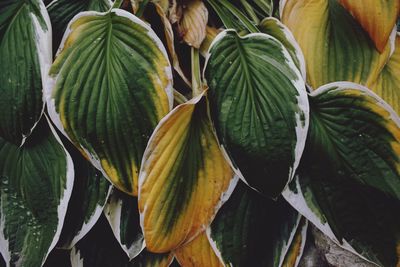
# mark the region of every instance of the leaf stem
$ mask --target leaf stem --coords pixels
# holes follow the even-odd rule
[[[149,1],[150,0],[143,0],[140,4],[137,11],[135,15],[138,17],[141,17],[142,16],[147,5]]]
[[[195,97],[201,94],[203,90],[202,85],[201,79],[199,53],[199,49],[192,47],[191,50],[191,60],[192,80],[192,97]]]
[[[121,4],[122,4],[123,0],[115,0],[114,5],[113,3],[112,9],[116,8],[120,8]]]

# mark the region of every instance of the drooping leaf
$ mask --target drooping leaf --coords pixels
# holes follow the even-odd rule
[[[208,20],[208,11],[203,1],[199,0],[192,0],[187,4],[183,10],[183,15],[178,25],[179,32],[184,41],[190,46],[195,48],[199,48],[204,39],[206,35],[206,27]]]
[[[351,14],[336,0],[319,0],[315,1],[297,0],[288,0],[286,1],[281,1],[280,9],[282,22],[287,25],[292,32],[300,46],[304,54],[307,70],[307,81],[311,87],[316,88],[329,82],[342,81],[349,81],[365,85],[369,87],[376,79],[390,55],[391,50],[394,43],[389,41],[381,54],[376,50],[374,44],[368,35]]]
[[[76,243],[87,234],[97,221],[102,213],[104,207],[111,190],[111,185],[98,170],[91,165],[73,146],[73,145],[66,140],[64,143],[71,154],[74,163],[75,175],[74,184],[70,202],[69,200],[68,208],[62,232],[57,246],[67,249],[71,249]]]
[[[108,179],[119,189],[131,195],[137,195],[137,181],[139,166],[146,144],[153,130],[161,118],[166,115],[172,106],[173,96],[171,84],[171,71],[166,52],[158,38],[148,25],[133,15],[123,10],[114,9],[106,13],[100,13],[92,11],[80,13],[70,24],[58,55],[50,71],[53,84],[47,95],[49,112],[54,122]]]
[[[300,221],[295,234],[286,254],[283,262],[281,266],[284,267],[294,267],[298,266],[302,257],[305,247],[307,234],[308,224],[308,220],[303,217],[302,217]]]
[[[91,10],[95,11],[104,12],[110,9],[111,5],[111,0],[53,0],[47,7],[51,22],[53,30],[53,49],[54,55],[57,50],[61,42],[61,40],[69,22],[71,21],[74,16],[81,12]]]
[[[205,69],[205,77],[209,87],[210,107],[211,115],[219,140],[232,162],[237,174],[258,191],[269,196],[277,197],[286,185],[292,178],[297,167],[303,150],[308,126],[308,102],[304,82],[301,75],[288,52],[282,44],[274,38],[268,35],[260,33],[240,37],[234,30],[226,30],[218,35],[211,46],[207,63]]]
[[[115,237],[128,257],[132,259],[138,255],[143,249],[145,245],[142,231],[140,225],[137,198],[128,195],[116,189],[114,189],[104,209],[104,213],[110,225]]]
[[[288,51],[297,67],[302,75],[303,79],[306,79],[306,73],[305,60],[301,49],[295,39],[293,35],[287,27],[275,18],[271,17],[267,17],[261,21],[258,27],[262,33],[268,34],[274,37],[280,41],[285,47]]]
[[[386,101],[395,111],[399,116],[400,112],[400,33],[397,33],[394,52],[378,77],[376,81],[371,87],[371,89]]]
[[[49,126],[44,116],[31,135],[21,148],[0,138],[0,250],[6,261],[8,266],[38,267],[42,265],[50,251],[56,244],[60,235],[67,209],[68,202],[71,195],[74,177],[74,172],[72,160],[53,130]]]
[[[182,69],[180,65],[180,62],[178,56],[176,52],[175,45],[174,40],[175,42],[174,32],[170,21],[167,16],[167,15],[162,7],[159,3],[155,3],[155,8],[158,15],[159,15],[164,27],[164,31],[165,35],[166,43],[168,50],[174,69],[179,75],[188,87],[190,87],[191,83],[186,76]]]
[[[400,169],[400,119],[390,107],[370,91],[356,84],[341,82],[326,85],[313,92],[310,97],[311,112],[310,131],[298,176],[283,193],[284,197],[301,213],[327,235],[345,248],[359,255],[382,266],[395,266],[397,260],[396,249],[400,232],[400,216],[398,212],[400,205],[399,195]]]
[[[220,206],[230,194],[237,180],[219,148],[218,143],[213,131],[211,123],[207,114],[207,102],[203,94],[186,103],[178,106],[162,120],[151,137],[143,158],[139,181],[139,210],[141,214],[141,222],[146,244],[149,251],[160,253],[172,250],[189,241],[208,226]]]
[[[174,253],[177,260],[181,266],[190,267],[206,266],[209,267],[222,267],[224,266],[220,260],[216,255],[205,232],[200,234],[194,239],[187,244],[182,247],[178,248]]]
[[[213,242],[217,253],[223,261],[225,265],[235,266],[281,266],[289,249],[291,243],[298,227],[301,216],[288,204],[283,199],[279,199],[277,202],[261,196],[240,182],[236,187],[230,198],[222,207],[212,223],[208,232],[209,238]]]
[[[47,12],[41,0],[5,0],[0,2],[0,100],[0,137],[19,146],[31,132],[41,117],[44,110],[43,91],[44,78],[47,73],[52,61],[51,48],[51,27]]]
[[[365,1],[349,0],[338,0],[356,19],[364,29],[368,33],[378,50],[381,52],[385,49],[391,33],[396,25],[397,18],[400,11],[400,2],[397,0],[369,0]]]

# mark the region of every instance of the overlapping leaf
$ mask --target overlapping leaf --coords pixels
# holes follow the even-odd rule
[[[375,92],[381,97],[396,111],[399,116],[400,112],[400,33],[397,33],[394,52],[378,77],[377,81],[370,88]]]
[[[69,155],[54,132],[49,127],[46,121],[44,117],[21,148],[0,138],[0,250],[6,261],[8,266],[38,267],[42,265],[51,249],[55,246],[60,235],[73,185],[74,173],[72,161]]]
[[[59,54],[50,71],[53,85],[47,96],[50,115],[57,125],[70,139],[117,188],[131,195],[137,195],[137,180],[140,161],[150,135],[160,119],[167,114],[172,105],[171,71],[167,56],[161,42],[148,25],[129,13],[118,9],[114,9],[106,13],[84,12],[74,18],[68,28]]]
[[[139,210],[141,214],[141,222],[147,248],[154,252],[166,252],[174,249],[193,239],[200,231],[204,230],[211,221],[222,202],[228,197],[237,181],[230,167],[220,150],[207,113],[207,103],[203,94],[177,107],[161,121],[151,138],[144,154],[140,175],[139,196]]]
[[[261,21],[258,27],[262,33],[268,34],[274,37],[280,41],[285,47],[288,51],[297,67],[301,73],[304,79],[306,79],[306,73],[305,60],[302,52],[300,48],[293,35],[287,27],[278,20],[272,17],[268,17]]]
[[[338,0],[357,20],[364,29],[368,33],[378,50],[382,52],[389,41],[389,37],[395,26],[400,9],[400,2],[397,0],[369,0],[365,1],[349,0]]]
[[[400,232],[400,217],[397,211],[400,207],[399,193],[400,174],[400,119],[389,106],[367,89],[355,84],[342,82],[329,84],[320,88],[312,93],[310,100],[311,107],[310,132],[298,177],[283,194],[287,200],[322,231],[345,248],[358,253],[367,259],[383,266],[395,266],[397,260],[396,249]]]
[[[47,7],[50,18],[52,24],[53,32],[53,51],[56,52],[61,42],[61,40],[69,22],[76,15],[81,12],[90,10],[104,12],[108,10],[111,6],[110,0],[53,0]]]
[[[57,246],[62,248],[71,249],[81,238],[85,236],[97,221],[102,213],[104,207],[111,190],[111,185],[98,170],[91,165],[68,141],[65,141],[66,147],[69,151],[73,159],[75,172],[75,176],[73,189],[66,216],[62,232]]]
[[[128,195],[115,189],[114,189],[104,209],[104,213],[110,225],[115,237],[129,258],[132,259],[138,255],[143,249],[145,245],[142,231],[140,225],[137,198]]]
[[[393,42],[388,42],[381,53],[376,50],[374,45],[369,36],[350,13],[336,0],[320,0],[311,2],[304,0],[288,0],[286,1],[281,1],[281,18],[283,23],[287,25],[294,35],[302,50],[306,61],[307,73],[307,81],[313,88],[317,88],[322,85],[332,82],[339,81],[349,81],[369,86],[374,82],[388,59],[393,47]],[[377,8],[373,6],[368,8]],[[367,5],[363,2],[363,6]],[[377,9],[378,12],[382,11]]]
[[[240,182],[229,199],[220,210],[212,223],[208,233],[210,239],[214,244],[216,250],[225,265],[234,266],[281,266],[289,249],[298,227],[301,216],[288,204],[282,198],[277,202],[261,196]],[[300,259],[301,253],[295,257]],[[300,252],[302,252],[303,244],[300,248]]]
[[[190,242],[182,247],[177,249],[174,253],[177,260],[181,266],[190,267],[206,266],[209,267],[220,267],[224,266],[220,260],[215,253],[211,245],[205,232],[201,233],[195,239]]]
[[[274,38],[265,34],[252,34],[242,37],[232,30],[227,30],[218,35],[211,46],[205,72],[205,77],[209,87],[210,107],[212,119],[219,139],[231,160],[236,171],[250,186],[263,193],[274,197],[278,196],[289,180],[291,180],[298,165],[304,146],[308,125],[308,102],[304,82],[301,75],[288,52],[282,44]]]
[[[42,91],[44,82],[43,78],[47,73],[52,61],[51,48],[51,27],[48,16],[42,1],[38,0],[8,0],[0,2],[0,99],[0,137],[19,146],[30,133],[39,120],[43,112],[44,106],[43,95]]]

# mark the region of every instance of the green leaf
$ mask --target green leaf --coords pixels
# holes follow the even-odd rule
[[[74,177],[73,163],[69,155],[56,135],[54,130],[50,129],[46,119],[42,118],[35,130],[21,148],[0,138],[0,250],[9,266],[37,267],[42,265],[50,251],[55,245],[60,235],[66,213],[68,202],[71,195]]]
[[[68,24],[72,19],[76,15],[81,12],[91,10],[95,11],[104,12],[109,10],[111,6],[111,0],[53,0],[47,7],[51,22],[53,30],[53,55],[56,52],[61,42],[64,33],[66,29]]]
[[[240,182],[235,189],[229,200],[225,203],[216,216],[207,233],[217,253],[225,264],[231,266],[281,266],[288,251],[297,229],[302,216],[281,198],[277,202],[261,196]]]
[[[47,73],[52,61],[51,48],[51,27],[46,9],[41,0],[5,0],[0,2],[0,123],[0,137],[17,145],[22,144],[27,136],[28,137],[42,115],[44,107],[43,95],[42,90],[44,82],[44,78]]]
[[[326,85],[313,92],[310,97],[311,112],[310,131],[298,176],[283,193],[288,202],[327,235],[343,247],[361,256],[382,266],[395,266],[397,261],[396,248],[399,244],[398,237],[400,233],[399,197],[400,135],[399,118],[389,106],[369,90],[359,85],[347,82],[339,82]]]
[[[47,94],[49,112],[52,119],[63,132],[117,188],[131,195],[137,195],[137,180],[141,159],[148,140],[159,120],[167,114],[172,107],[173,97],[171,81],[171,69],[166,52],[161,42],[148,25],[133,15],[123,10],[114,9],[106,13],[90,11],[81,13],[74,18],[66,32],[58,55],[50,71],[52,85]]]
[[[260,22],[259,28],[262,33],[268,34],[274,37],[282,43],[288,51],[297,67],[300,72],[301,72],[303,79],[306,79],[306,73],[305,60],[302,52],[299,46],[290,30],[283,24],[275,18],[271,17],[267,17]]]
[[[110,225],[115,237],[124,251],[131,260],[138,255],[145,247],[144,240],[141,228],[138,207],[137,198],[128,195],[116,189],[114,189],[111,194],[104,209],[104,213]]]
[[[87,161],[67,140],[64,142],[73,159],[75,170],[75,178],[73,189],[60,239],[57,246],[63,248],[70,249],[84,236],[85,236],[97,221],[101,215],[112,187],[102,174]]]
[[[259,192],[276,198],[292,178],[297,167],[304,147],[308,126],[309,109],[305,85],[301,75],[288,52],[282,44],[273,37],[262,33],[250,34],[241,38],[234,30],[226,30],[218,35],[211,46],[205,70],[205,77],[210,88],[209,93],[211,115],[219,140],[229,157],[238,175]]]

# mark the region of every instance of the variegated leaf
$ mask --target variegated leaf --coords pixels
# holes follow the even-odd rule
[[[21,148],[0,138],[0,251],[8,266],[41,267],[52,248],[56,245],[60,235],[72,190],[74,177],[74,168],[71,158],[54,131],[48,124],[44,116],[33,132]]]
[[[191,240],[208,226],[220,206],[230,194],[237,181],[229,165],[226,161],[220,149],[207,113],[207,102],[203,94],[186,103],[178,106],[162,120],[151,137],[143,158],[139,181],[139,210],[141,214],[141,222],[146,244],[149,251],[160,253],[172,250]]]
[[[137,198],[126,194],[116,189],[114,189],[104,209],[104,213],[110,225],[115,237],[124,251],[131,260],[138,255],[145,247],[142,231],[140,225]]]
[[[400,33],[397,33],[394,52],[387,62],[375,83],[371,87],[371,89],[386,101],[395,111],[400,116]]]
[[[390,35],[394,28],[400,11],[400,2],[397,0],[367,0],[362,1],[354,0],[338,0],[356,19],[369,35],[374,43],[377,49],[381,52],[385,49]]]
[[[211,46],[204,73],[209,89],[210,107],[211,115],[219,140],[226,151],[237,174],[248,184],[259,192],[276,198],[292,178],[298,165],[304,147],[308,126],[309,107],[303,78],[285,47],[276,39],[266,34],[261,33],[251,34],[241,37],[233,30],[226,30],[218,35]]]
[[[389,106],[369,90],[359,85],[346,82],[327,84],[313,92],[310,97],[311,112],[309,136],[298,176],[283,193],[284,197],[301,213],[327,235],[343,247],[361,256],[382,266],[395,266],[397,259],[396,249],[399,245],[398,237],[400,233],[400,216],[398,212],[400,205],[400,119]]]
[[[95,166],[119,189],[131,195],[137,195],[137,181],[141,158],[150,135],[160,119],[166,115],[172,106],[173,96],[171,84],[171,70],[165,50],[161,42],[148,25],[130,13],[116,8],[104,13],[94,12],[82,12],[70,22],[58,55],[50,71],[52,85],[47,94],[47,100],[51,117],[56,124]]]
[[[220,260],[215,253],[205,232],[200,234],[194,239],[187,244],[177,249],[174,253],[177,260],[181,266],[188,267],[198,267],[202,266],[206,267],[222,267],[224,266]]]
[[[61,42],[64,33],[71,19],[76,15],[81,12],[91,10],[95,11],[104,12],[110,9],[112,1],[108,0],[53,0],[47,7],[51,22],[53,30],[53,34],[52,38],[53,42],[53,50],[55,54]]]
[[[0,2],[0,123],[0,137],[17,145],[21,145],[40,119],[42,115],[44,107],[43,94],[43,87],[45,83],[45,78],[52,61],[51,46],[51,27],[47,12],[41,0],[5,0]]]
[[[292,32],[303,52],[305,58],[307,70],[307,81],[309,85],[315,89],[322,85],[332,82],[339,81],[349,81],[369,86],[374,83],[390,55],[393,48],[393,40],[388,42],[381,53],[376,49],[367,32],[361,27],[353,16],[336,0],[318,0],[314,1],[300,0],[283,0],[280,6],[281,20]]]

